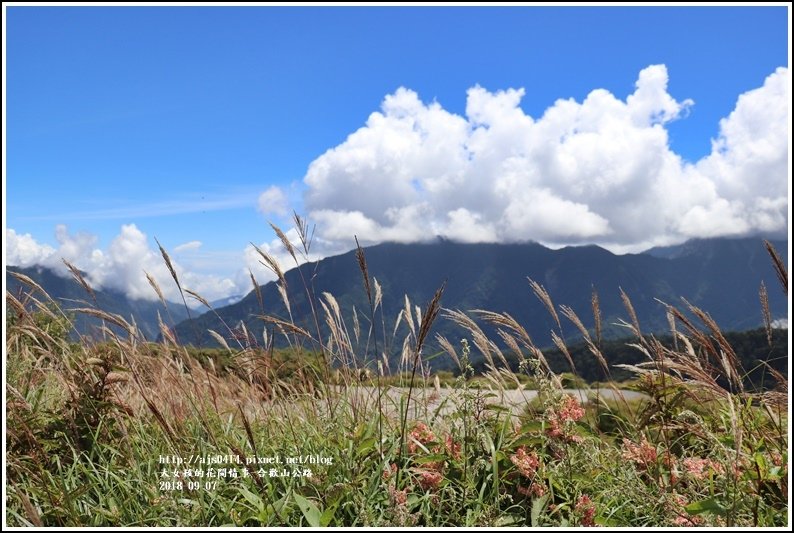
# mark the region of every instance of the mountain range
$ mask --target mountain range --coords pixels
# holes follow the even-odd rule
[[[407,295],[411,302],[423,308],[438,287],[447,282],[441,303],[444,308],[465,310],[482,309],[508,313],[524,326],[538,346],[551,345],[550,331],[557,325],[530,288],[528,277],[544,286],[555,303],[571,306],[588,329],[594,326],[590,295],[597,291],[605,338],[626,336],[629,332],[615,324],[620,319],[629,319],[620,295],[621,289],[630,297],[644,332],[667,331],[668,323],[663,302],[683,307],[682,298],[710,313],[724,330],[747,330],[763,324],[758,290],[762,281],[767,285],[772,319],[787,318],[787,302],[761,238],[695,240],[673,247],[652,249],[644,253],[617,255],[597,246],[577,246],[553,250],[536,243],[512,244],[463,244],[440,239],[427,244],[404,244],[386,243],[364,249],[369,275],[377,279],[383,291],[382,309],[387,337]],[[330,292],[337,300],[346,319],[350,319],[355,305],[359,317],[368,315],[368,303],[355,251],[293,268],[285,274],[294,323],[315,332],[303,280],[310,280],[315,295]],[[233,337],[231,330],[243,322],[248,332],[260,339],[264,324],[256,315],[274,315],[285,319],[289,316],[274,281],[261,286],[262,308],[254,290],[238,302],[176,325],[175,332],[182,341],[206,346],[217,343],[207,331],[211,329],[229,339]],[[464,335],[463,330],[440,318],[433,329],[457,343]],[[577,331],[572,324],[563,322],[563,335],[574,337]],[[771,241],[782,256],[786,255],[787,241]],[[401,346],[402,335],[399,329],[394,347]]]
[[[508,313],[524,326],[538,346],[549,346],[556,323],[530,288],[528,277],[544,286],[556,305],[565,304],[574,310],[588,329],[594,326],[590,295],[597,291],[605,338],[623,337],[629,332],[615,323],[628,317],[620,295],[621,288],[630,298],[645,333],[667,331],[668,325],[664,307],[659,301],[681,306],[682,298],[708,312],[724,330],[747,330],[763,324],[758,292],[762,281],[767,287],[772,319],[787,319],[787,302],[761,238],[721,238],[693,240],[677,246],[650,249],[644,253],[617,255],[597,246],[575,246],[554,250],[536,243],[510,244],[463,244],[441,239],[421,244],[384,243],[364,249],[369,274],[379,282],[384,298],[375,323],[385,322],[378,334],[390,333],[407,296],[413,304],[423,308],[438,287],[447,282],[441,303],[444,308],[465,310],[482,309]],[[286,319],[289,315],[275,282],[261,285],[262,307],[256,292],[227,300],[214,310],[188,319],[181,304],[169,304],[167,310],[158,302],[131,299],[114,290],[95,290],[98,308],[135,320],[146,337],[153,340],[159,335],[158,312],[182,342],[202,346],[217,346],[217,341],[208,331],[213,330],[232,343],[241,322],[253,338],[261,341],[264,324],[258,315],[273,315]],[[335,296],[349,325],[354,306],[365,330],[369,307],[355,251],[313,262],[285,272],[293,321],[309,331],[315,331],[303,280],[310,285],[316,297],[327,291]],[[9,292],[18,295],[24,286],[8,272],[21,272],[40,284],[57,301],[65,303],[65,309],[83,307],[90,298],[74,279],[62,277],[46,267],[7,268],[6,279]],[[433,329],[457,343],[466,333],[447,320],[439,319]],[[98,325],[92,317],[78,316],[75,329],[84,333]],[[563,336],[574,338],[578,332],[573,324],[563,322]],[[787,240],[770,241],[786,260]],[[403,321],[393,345],[399,347],[407,329]]]
[[[158,319],[158,312],[165,324],[185,320],[187,314],[182,304],[169,303],[167,309],[161,302],[139,299],[131,299],[121,292],[110,289],[93,289],[96,302],[73,277],[63,275],[50,268],[36,266],[23,268],[9,265],[6,270],[6,290],[21,301],[25,302],[25,294],[30,293],[32,289],[10,273],[16,272],[25,275],[41,286],[47,293],[66,312],[77,308],[96,307],[104,311],[120,315],[130,323],[134,320],[141,333],[149,340],[156,340],[160,334]],[[74,313],[74,330],[82,335],[94,335],[98,333],[98,327],[102,324],[100,319],[80,313]],[[33,295],[41,301],[46,300],[39,294]]]

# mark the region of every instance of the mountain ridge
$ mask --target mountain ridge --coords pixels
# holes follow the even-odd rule
[[[120,315],[131,324],[133,319],[146,340],[156,340],[160,334],[159,324],[157,314],[159,312],[163,321],[182,321],[187,315],[181,303],[169,302],[167,308],[158,300],[131,299],[117,290],[93,288],[97,307],[104,311]],[[96,304],[86,291],[73,277],[61,274],[53,269],[42,266],[23,267],[6,266],[6,290],[16,297],[24,299],[23,295],[32,292],[29,287],[11,274],[14,272],[21,273],[40,285],[51,298],[60,304],[64,312],[83,307],[92,307]],[[73,335],[93,335],[101,324],[101,320],[77,312],[75,319]]]
[[[594,245],[550,249],[538,243],[510,244],[463,244],[441,239],[426,243],[410,244],[384,243],[364,249],[370,276],[378,279],[383,291],[383,313],[389,330],[407,295],[413,304],[423,306],[445,279],[448,286],[441,303],[444,307],[464,310],[483,309],[509,313],[526,328],[538,345],[550,345],[549,331],[557,327],[545,308],[531,292],[527,278],[531,278],[545,287],[555,304],[570,305],[588,329],[593,327],[591,304],[592,288],[598,292],[606,335],[617,335],[621,330],[613,324],[626,316],[620,289],[630,297],[646,332],[662,331],[668,327],[665,310],[658,300],[677,305],[682,297],[711,314],[720,326],[728,330],[748,329],[759,326],[763,321],[757,292],[762,280],[768,288],[773,318],[786,317],[786,296],[774,288],[778,283],[761,238],[705,240],[702,250],[672,258],[660,258],[648,253],[618,255]],[[297,324],[315,332],[300,276],[314,281],[314,294],[332,293],[348,319],[353,306],[366,313],[368,306],[354,250],[289,270],[285,273],[292,314]],[[273,281],[260,286],[265,306],[260,308],[254,290],[235,304],[206,313],[174,327],[179,338],[198,345],[215,345],[216,341],[205,331],[211,329],[232,340],[230,332],[223,333],[225,323],[233,327],[242,321],[249,333],[262,331],[263,324],[257,315],[270,314],[285,318],[289,316]],[[464,333],[444,325],[435,327],[437,332],[459,337]],[[572,325],[563,323],[563,335],[577,331]],[[787,241],[774,241],[779,250],[787,249]]]

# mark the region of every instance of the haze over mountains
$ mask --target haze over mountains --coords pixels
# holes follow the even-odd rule
[[[693,240],[678,246],[652,249],[642,254],[616,255],[597,246],[566,247],[555,251],[536,243],[516,244],[464,244],[441,240],[425,244],[382,244],[364,249],[370,275],[377,279],[383,290],[383,310],[387,333],[391,332],[405,296],[422,308],[446,279],[447,285],[442,301],[443,307],[462,310],[483,309],[509,313],[522,324],[540,347],[549,345],[553,320],[529,287],[528,277],[545,286],[556,305],[570,305],[589,329],[594,325],[590,298],[594,289],[598,292],[605,336],[622,336],[628,332],[613,324],[627,316],[619,294],[621,288],[629,295],[645,332],[663,331],[668,327],[664,308],[657,300],[680,305],[682,297],[709,312],[721,327],[727,330],[746,330],[762,324],[758,290],[762,281],[766,284],[773,319],[787,319],[786,301],[761,238]],[[289,270],[286,275],[292,315],[297,324],[309,326],[312,321],[301,276],[313,282],[315,294],[333,293],[348,319],[354,305],[366,331],[367,301],[354,251]],[[239,301],[200,315],[194,310],[191,324],[181,304],[168,305],[176,336],[184,343],[207,345],[218,344],[207,331],[214,330],[233,343],[231,329],[242,323],[260,341],[264,323],[256,315],[270,314],[287,319],[288,314],[274,282],[262,285],[263,308],[253,290]],[[157,312],[168,322],[168,314],[159,302],[130,299],[118,292],[97,290],[99,307],[129,319],[133,314],[142,332],[150,339],[158,337]],[[28,275],[69,308],[85,306],[72,301],[91,299],[74,280],[61,277],[42,267],[22,269],[8,268]],[[441,319],[434,328],[456,343],[465,333]],[[7,273],[8,290],[17,294],[20,283]],[[784,258],[787,241],[771,241]],[[563,333],[574,337],[576,332],[572,324],[563,323]],[[91,322],[82,317],[76,325],[80,331],[90,327]],[[400,343],[405,332],[403,324],[397,334]]]

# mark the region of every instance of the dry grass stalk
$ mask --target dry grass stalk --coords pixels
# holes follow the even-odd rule
[[[412,313],[412,309],[410,301],[406,294],[404,297],[404,305],[403,316],[411,332],[414,337],[416,336],[416,331],[415,324]]]
[[[502,364],[504,369],[509,369],[510,366],[505,357],[502,351],[495,342],[490,341],[491,346],[494,351],[497,355]]]
[[[551,332],[552,340],[555,345],[564,355],[570,367],[573,374],[577,374],[575,366],[572,358],[565,342],[557,333],[552,330]]]
[[[631,301],[627,294],[620,287],[620,292],[621,298],[631,320],[632,327],[634,335],[641,338],[642,335],[639,323],[635,310]]]
[[[591,305],[594,319],[596,339],[597,344],[600,346],[602,342],[602,326],[601,313],[599,299],[598,294],[594,286],[593,288],[591,298]]]
[[[282,270],[277,260],[272,256],[254,244],[251,243],[255,250],[260,256],[262,259],[261,264],[273,272],[277,277],[281,284],[282,284],[286,287],[287,283]]]
[[[292,333],[304,337],[308,339],[312,339],[311,334],[307,331],[291,322],[288,322],[269,315],[257,315],[258,318],[268,323],[271,323],[282,330],[285,334]]]
[[[785,294],[788,294],[788,280],[787,269],[783,261],[772,244],[768,240],[764,240],[764,244],[772,260],[777,275]]]
[[[287,237],[279,227],[270,222],[269,224],[280,240],[287,251],[293,259],[297,266],[298,262],[293,245],[292,244]]]
[[[666,304],[664,304],[669,312],[673,315],[675,319],[683,324],[687,331],[688,335],[694,339],[695,343],[704,348],[707,354],[713,357],[717,357],[717,351],[710,338],[697,328],[680,310],[673,306]],[[685,338],[682,334],[679,338]]]
[[[549,313],[555,321],[559,330],[561,331],[561,323],[552,301],[548,293],[544,287],[530,278],[527,278],[534,293],[544,305]]]
[[[439,334],[436,334],[436,340],[441,348],[446,352],[455,363],[458,367],[462,369],[460,361],[456,351],[454,347],[447,338]]]
[[[97,304],[96,296],[94,291],[85,279],[81,272],[72,264],[64,258],[62,258],[62,262],[66,265],[69,270],[74,278],[83,288],[91,297],[96,306]]]
[[[252,271],[249,268],[249,273],[250,279],[252,283],[254,291],[256,295],[259,306],[261,312],[264,313],[263,297],[262,294],[261,289]]]
[[[377,309],[381,305],[383,297],[382,288],[380,284],[377,279],[373,277],[373,285],[375,290],[374,309]]]
[[[761,364],[768,370],[775,380],[779,391],[788,391],[788,379],[783,374],[772,367],[765,361],[762,361]]]
[[[478,309],[473,311],[481,316],[487,321],[494,325],[506,327],[510,331],[522,342],[527,349],[531,348],[534,344],[531,338],[524,327],[519,324],[511,315],[505,312],[501,313],[502,314]]]
[[[178,344],[176,339],[173,334],[170,328],[163,322],[158,310],[158,324],[164,344],[168,342],[175,346]]]
[[[254,453],[254,455],[257,455],[257,449],[255,440],[252,428],[248,419],[246,416],[241,404],[238,403],[237,407],[242,420],[243,424],[251,449]]]
[[[315,227],[313,226],[309,229],[308,221],[304,218],[300,217],[297,212],[293,211],[293,216],[294,226],[296,230],[303,249],[303,252],[306,260],[309,260],[309,253],[313,239],[314,231]]]
[[[119,315],[92,308],[75,308],[70,311],[86,314],[109,322],[122,328],[130,335],[134,335],[135,331],[135,328]]]
[[[591,338],[589,333],[577,315],[572,308],[566,305],[561,305],[560,309],[563,315],[571,321],[576,327],[582,335],[587,342],[591,342]]]
[[[181,285],[176,272],[169,255],[157,239],[155,238],[157,244],[167,267],[178,288],[181,293]]]
[[[144,273],[148,282],[153,289],[157,295],[159,300],[164,306],[167,305],[163,294],[159,285],[154,277],[147,272],[145,270]]]
[[[472,341],[475,346],[485,358],[489,367],[494,369],[496,366],[493,358],[492,349],[493,343],[487,337],[479,326],[467,315],[461,311],[457,310],[450,310],[444,309],[445,318],[451,320],[471,333]]]
[[[208,328],[207,332],[225,349],[229,352],[233,352],[232,351],[228,345],[227,341],[219,334],[213,330]]]
[[[509,349],[520,359],[524,358],[524,354],[514,336],[514,335],[505,330],[501,328],[497,328],[497,334],[502,340]]]
[[[602,369],[606,377],[610,378],[610,373],[608,365],[600,349],[593,343],[588,331],[572,308],[568,306],[564,305],[560,307],[562,314],[568,318],[577,328],[583,336],[589,350],[595,357]]]
[[[352,312],[354,334],[357,345],[360,341],[360,324],[356,307],[353,305],[353,314]]]
[[[208,301],[200,295],[197,293],[189,289],[185,289],[185,291],[188,295],[192,297],[198,301],[203,305],[209,309],[212,309],[212,307]]]
[[[736,390],[743,391],[744,388],[741,376],[744,372],[739,359],[729,342],[725,338],[715,321],[711,318],[710,314],[684,300],[690,311],[694,314],[707,326],[711,333],[712,338],[716,340],[720,350],[719,360],[725,370],[725,374],[731,381]]]
[[[759,297],[761,305],[764,324],[767,338],[768,344],[771,347],[773,343],[772,336],[772,324],[771,313],[769,308],[768,293],[764,283],[762,280],[759,290]]]
[[[666,313],[666,317],[671,334],[673,338],[674,347],[675,351],[679,349],[678,342],[678,337],[676,325],[676,321],[674,315],[667,308]]]
[[[413,360],[405,411],[402,418],[400,434],[400,444],[397,464],[398,468],[396,482],[399,483],[402,472],[402,461],[406,440],[406,430],[408,413],[411,403],[411,398],[414,387],[414,381],[424,343],[436,318],[441,308],[440,301],[446,286],[446,281],[444,281],[427,305],[421,321],[413,353]]]
[[[20,491],[17,494],[23,506],[26,515],[32,526],[39,527],[45,527],[38,512],[35,508],[30,501],[28,497],[25,493]]]
[[[290,300],[289,299],[286,287],[286,285],[280,282],[276,284],[280,296],[289,316],[292,317]]]
[[[44,295],[49,302],[55,303],[53,299],[49,295],[39,284],[29,277],[23,274],[16,272],[10,271],[6,272],[24,284],[29,286]],[[8,291],[6,294],[9,295]]]
[[[373,300],[369,276],[367,264],[364,252],[359,243],[357,237],[355,237],[356,247],[356,257],[359,268],[362,274],[365,289],[370,306],[373,306],[374,301]]]
[[[440,305],[440,301],[446,286],[446,281],[444,281],[439,289],[438,288],[433,297],[426,307],[420,326],[417,338],[417,351],[421,351],[421,350],[433,324],[441,308]]]
[[[7,305],[9,309],[13,309],[13,312],[19,316],[19,317],[23,317],[29,315],[23,304],[15,297],[11,293],[7,291],[6,294],[6,299]]]
[[[396,338],[397,331],[402,320],[404,315],[404,310],[400,310],[397,314],[397,316],[395,320],[394,326],[392,334],[392,338]]]

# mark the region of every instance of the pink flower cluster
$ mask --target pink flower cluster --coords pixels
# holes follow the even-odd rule
[[[580,525],[587,527],[591,527],[596,525],[594,520],[596,508],[588,495],[582,495],[577,502],[575,509],[576,514],[580,516]]]
[[[522,446],[516,450],[516,453],[511,455],[510,459],[524,477],[530,479],[533,477],[539,466],[540,462],[536,452],[527,453],[526,448]]]
[[[408,451],[412,454],[416,454],[420,449],[420,444],[428,448],[430,452],[437,454],[445,452],[454,459],[459,459],[461,455],[461,444],[455,442],[451,435],[447,434],[442,445],[430,428],[422,422],[417,422],[409,434],[408,445]],[[444,477],[443,473],[446,465],[445,459],[439,461],[425,462],[422,467],[413,470],[417,475],[417,482],[424,491],[437,489]],[[427,445],[434,443],[432,447]]]
[[[527,488],[520,486],[517,487],[518,492],[524,496],[538,498],[543,496],[546,492],[546,488],[543,484],[537,483],[533,483]]]
[[[572,396],[566,395],[558,412],[559,419],[563,422],[569,422],[567,421],[575,422],[581,419],[584,415],[584,409],[576,399]]]
[[[673,520],[673,524],[677,526],[688,527],[703,525],[704,521],[703,517],[690,515],[686,511],[685,509],[681,509]],[[680,494],[672,493],[680,507],[686,507],[688,504],[686,497]]]
[[[434,470],[422,470],[418,472],[419,476],[418,481],[419,484],[423,490],[432,490],[437,488],[442,480],[443,476],[441,472]]]
[[[640,443],[636,444],[629,440],[624,438],[623,442],[625,449],[622,454],[623,458],[634,462],[638,468],[645,470],[651,465],[655,464],[657,460],[657,451],[655,447],[648,442],[644,435]]]
[[[703,480],[708,476],[709,470],[719,474],[724,472],[722,465],[717,462],[710,459],[692,458],[685,458],[682,462],[687,474],[698,480]]]
[[[447,454],[457,460],[461,458],[461,444],[454,441],[451,435],[448,434],[445,439],[445,447]]]
[[[566,395],[556,409],[549,409],[547,416],[549,426],[546,431],[548,436],[555,439],[561,439],[570,442],[576,443],[581,442],[581,438],[577,436],[568,434],[565,429],[565,424],[575,422],[581,419],[584,415],[584,410],[580,403],[572,396]]]
[[[387,480],[391,478],[397,471],[397,465],[394,463],[389,464],[391,465],[385,466],[384,465],[384,470],[382,476],[384,480]]]
[[[389,485],[389,494],[393,504],[399,507],[407,505],[407,497],[408,493],[407,488],[399,491],[395,489],[393,485]]]
[[[416,453],[418,447],[417,442],[424,445],[436,440],[436,437],[430,428],[422,422],[418,422],[409,435],[408,444],[408,451],[412,454]]]

